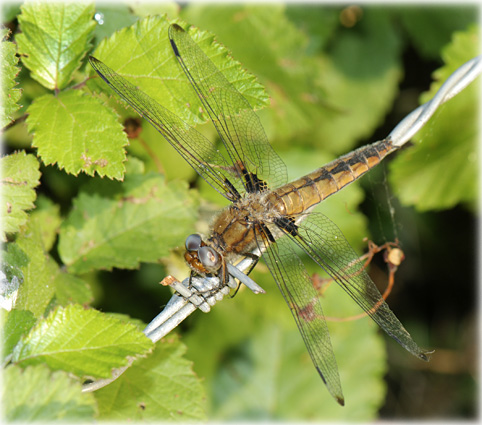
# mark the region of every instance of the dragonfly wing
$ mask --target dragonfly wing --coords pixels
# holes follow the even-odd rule
[[[225,146],[231,161],[237,172],[246,192],[254,192],[265,187],[259,187],[258,181],[265,182],[272,187],[277,187],[285,183],[287,179],[286,166],[270,145],[260,121],[249,103],[226,78],[202,50],[180,26],[174,24],[169,27],[169,35],[174,52],[181,66],[196,92],[214,124]]]
[[[408,351],[423,360],[428,360],[428,352],[417,345],[390,308],[365,270],[364,261],[359,258],[338,227],[322,213],[312,213],[294,232],[292,228],[288,237],[293,241],[337,282],[372,319],[389,335]]]
[[[232,171],[232,167],[226,158],[222,156],[212,143],[200,133],[121,76],[99,60],[91,56],[89,62],[103,80],[124,100],[143,117],[150,122],[179,153],[209,184],[221,194],[232,201],[240,197],[230,180],[234,180],[236,176]]]
[[[332,396],[343,406],[344,400],[337,365],[330,338],[328,329],[317,293],[307,272],[301,260],[294,250],[291,241],[284,236],[274,243],[269,242],[269,237],[262,230],[258,242],[259,246],[264,246],[262,255],[267,265],[290,309],[314,364]]]

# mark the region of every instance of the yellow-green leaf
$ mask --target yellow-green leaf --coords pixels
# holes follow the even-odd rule
[[[2,402],[4,418],[9,422],[28,423],[37,421],[41,423],[45,423],[58,420],[79,422],[92,421],[96,412],[95,400],[92,394],[81,394],[81,384],[65,372],[59,371],[52,373],[47,366],[43,365],[28,368],[24,370],[18,366],[10,365],[3,371],[2,394]]]
[[[74,208],[60,230],[59,254],[72,273],[83,273],[96,268],[109,269],[113,267],[126,268],[137,268],[140,262],[156,262],[162,257],[168,255],[170,249],[183,244],[185,237],[194,230],[194,223],[197,217],[197,209],[195,200],[188,192],[186,183],[177,181],[166,184],[163,177],[155,173],[142,174],[138,173],[128,174],[120,192],[115,182],[104,182],[103,187],[95,182],[79,194],[78,198],[74,200]]]
[[[22,151],[0,158],[0,166],[2,174],[2,189],[1,216],[3,225],[1,235],[2,241],[6,238],[5,233],[13,233],[18,232],[20,226],[26,223],[28,217],[26,211],[34,208],[34,202],[36,198],[36,193],[34,189],[39,184],[40,174],[38,161],[34,155],[28,154]]]
[[[192,370],[192,363],[183,357],[186,351],[185,345],[179,342],[177,337],[169,337],[158,342],[153,353],[148,358],[139,360],[114,382],[108,386],[95,392],[99,407],[99,415],[101,419],[112,421],[126,420],[137,421],[145,420],[154,421],[173,421],[188,422],[196,420],[206,420],[206,395],[201,381]]]
[[[113,368],[118,368],[128,364],[128,356],[135,357],[147,354],[152,347],[152,343],[135,325],[121,321],[92,309],[85,309],[79,305],[70,305],[65,308],[60,307],[55,310],[46,318],[39,321],[29,334],[23,337],[16,346],[11,361],[25,365],[47,364],[52,370],[64,370],[79,376],[89,376],[103,378],[109,377]]]
[[[123,178],[124,170],[125,152],[124,148],[127,144],[127,138],[114,112],[102,104],[99,100],[75,90],[60,93],[56,96],[52,95],[46,95],[37,99],[28,109],[29,116],[27,122],[29,131],[34,134],[33,146],[38,148],[38,154],[46,165],[57,164],[59,168],[76,175],[81,171],[92,176],[96,173],[101,176],[105,176],[118,180]]]
[[[0,52],[0,74],[2,77],[2,112],[0,116],[0,128],[3,128],[13,120],[13,113],[21,107],[17,103],[22,94],[22,89],[16,88],[17,83],[15,79],[20,70],[18,66],[18,58],[16,55],[16,48],[15,44],[7,40],[10,32],[6,29],[2,29],[2,40]]]
[[[155,16],[149,16],[130,26],[118,31],[100,44],[93,54],[120,75],[127,79],[165,107],[189,123],[205,122],[208,118],[206,112],[202,113],[201,104],[190,84],[174,56],[168,37],[168,30],[170,23],[165,17]],[[257,82],[255,77],[244,70],[240,64],[228,56],[228,52],[225,48],[214,42],[214,36],[207,32],[192,28],[189,32],[195,41],[222,71],[226,77],[247,99],[253,107],[259,107],[267,104],[267,97],[261,85]],[[107,91],[109,87],[101,80],[97,78],[96,90]]]
[[[22,33],[16,37],[19,51],[22,57],[22,61],[31,72],[32,77],[47,88],[59,90],[65,88],[72,78],[73,73],[80,67],[82,59],[89,49],[93,31],[96,23],[92,19],[95,10],[93,3],[28,1],[21,8],[22,12],[18,19]]]

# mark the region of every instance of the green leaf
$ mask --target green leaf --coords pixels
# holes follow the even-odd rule
[[[3,128],[13,120],[13,113],[19,109],[20,105],[17,104],[22,94],[22,90],[14,87],[18,84],[15,80],[20,70],[18,66],[18,58],[16,55],[16,48],[15,44],[7,40],[9,36],[9,30],[5,29],[2,29],[2,43],[0,53],[0,58],[2,81],[2,112],[0,116],[0,128]]]
[[[71,274],[61,272],[56,277],[54,281],[56,301],[59,305],[65,306],[72,303],[76,303],[84,305],[88,304],[93,301],[93,293],[88,283],[82,279]]]
[[[2,311],[5,315],[2,319],[2,358],[4,358],[10,354],[22,335],[26,333],[36,322],[36,319],[30,311],[22,310],[15,310],[15,309],[7,313]]]
[[[474,203],[478,196],[478,156],[477,152],[478,136],[478,101],[480,81],[477,80],[455,97],[439,108],[427,124],[414,137],[415,145],[401,152],[390,165],[390,181],[403,204],[413,205],[420,211],[451,208],[460,203]],[[471,30],[461,33],[456,33],[451,43],[444,49],[442,54],[445,65],[434,73],[435,81],[428,92],[422,96],[421,103],[427,102],[454,71],[465,62],[479,54],[478,29],[474,26]]]
[[[54,244],[62,220],[60,216],[60,207],[58,204],[54,204],[50,199],[42,195],[40,195],[37,201],[37,209],[35,212],[35,218],[41,227],[41,232],[42,242],[46,252],[50,251]]]
[[[73,73],[80,67],[82,59],[90,47],[90,41],[96,24],[92,19],[94,11],[94,3],[49,2],[32,1],[25,3],[21,8],[22,12],[18,19],[22,33],[16,36],[19,53],[23,56],[22,61],[31,72],[34,79],[49,89],[62,90],[71,81]]]
[[[213,384],[213,392],[215,416],[219,420],[262,420],[271,421],[282,418],[293,421],[367,421],[377,419],[377,410],[383,401],[384,391],[382,380],[385,369],[383,346],[372,330],[368,333],[361,327],[357,327],[364,339],[359,338],[352,345],[352,339],[356,331],[352,330],[344,334],[350,343],[343,345],[341,354],[336,351],[346,402],[346,409],[341,409],[328,394],[320,377],[312,365],[306,349],[297,330],[288,332],[272,322],[261,324],[256,335],[233,352],[231,358],[225,360]],[[374,360],[369,349],[362,349],[369,344],[377,352]],[[358,389],[359,382],[364,382],[365,392]],[[336,334],[332,331],[333,341],[337,342]],[[346,351],[352,355],[343,355]]]
[[[93,419],[96,411],[94,396],[90,394],[82,394],[81,389],[81,384],[64,372],[58,371],[53,373],[43,364],[23,370],[17,366],[10,366],[5,369],[3,374],[2,397],[5,419],[9,422],[17,421],[23,423],[29,423],[33,421],[40,421],[45,422],[58,420],[82,422]]]
[[[405,5],[398,10],[403,25],[409,36],[421,54],[431,59],[439,59],[441,49],[450,42],[452,35],[455,31],[461,31],[467,29],[468,25],[477,23],[477,15],[478,9],[476,5],[464,4],[447,4],[436,7],[421,7],[418,5],[414,7]]]
[[[108,269],[114,267],[135,269],[141,262],[155,262],[169,253],[170,249],[182,244],[186,236],[192,231],[197,215],[196,203],[188,191],[186,182],[176,181],[166,184],[163,177],[155,173],[141,174],[134,173],[126,175],[125,183],[120,190],[115,184],[102,186],[94,185],[81,192],[74,202],[74,208],[60,230],[59,254],[72,273],[83,273],[95,268]]]
[[[58,272],[59,268],[57,264],[48,254],[44,242],[44,224],[42,221],[43,215],[35,212],[30,215],[30,220],[17,237],[15,244],[19,249],[23,251],[28,259],[27,263],[19,269],[23,273],[24,281],[20,287],[17,301],[15,307],[19,309],[30,310],[37,318],[43,315],[55,292],[54,279]]]
[[[96,173],[100,176],[106,176],[117,180],[123,179],[125,155],[124,147],[128,144],[127,138],[121,126],[117,120],[117,115],[110,109],[105,107],[99,100],[75,90],[60,93],[56,96],[48,95],[37,98],[28,109],[29,116],[27,120],[29,132],[34,133],[33,146],[38,148],[38,154],[46,165],[56,164],[67,172],[76,175],[81,171],[92,176]]]
[[[22,229],[15,243],[9,243],[7,252],[2,259],[6,273],[6,279],[12,290],[17,287],[19,292],[11,295],[10,304],[18,308],[32,311],[37,317],[43,314],[54,295],[55,291],[54,279],[59,272],[59,268],[55,261],[48,254],[54,243],[60,223],[59,206],[41,196],[38,201],[39,208],[31,214],[28,224]],[[2,301],[8,303],[7,293]]]
[[[6,233],[16,233],[22,225],[26,223],[28,217],[25,211],[34,208],[34,202],[36,198],[36,193],[34,188],[39,185],[40,174],[38,161],[34,155],[21,151],[4,157],[0,159],[0,168],[2,171],[2,201],[1,218],[3,223],[1,236],[2,240],[6,240]]]
[[[126,420],[135,421],[145,420],[154,421],[178,421],[187,422],[195,420],[206,420],[205,411],[205,392],[200,380],[192,370],[192,363],[184,358],[186,347],[178,341],[177,337],[169,337],[158,342],[152,355],[137,362],[115,381],[110,385],[95,392],[95,396],[98,403],[100,419],[112,421]]]
[[[123,29],[101,43],[96,50],[93,55],[104,62],[116,72],[127,79],[165,107],[190,124],[208,121],[207,113],[201,113],[202,107],[200,102],[174,56],[168,37],[169,21],[164,17],[150,16],[136,22],[133,26]],[[226,49],[213,41],[214,37],[209,32],[192,29],[188,32],[204,51],[224,73],[226,77],[248,100],[253,107],[265,106],[267,102],[266,94],[253,75],[247,73],[238,62],[229,57]],[[102,80],[97,79],[96,90],[107,91],[108,87]]]
[[[35,365],[45,363],[52,369],[56,370],[61,369],[72,373],[78,376],[89,376],[101,378],[106,378],[110,376],[112,369],[127,365],[128,361],[127,356],[135,358],[148,353],[152,346],[152,342],[134,325],[125,323],[94,310],[87,310],[79,305],[70,305],[64,308],[60,307],[50,313],[48,317],[39,321],[29,334],[21,339],[15,348],[12,360],[23,365]]]

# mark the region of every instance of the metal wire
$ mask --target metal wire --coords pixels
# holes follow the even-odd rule
[[[169,284],[176,292],[159,315],[150,322],[144,330],[144,334],[155,343],[174,329],[185,319],[197,309],[207,313],[213,305],[222,300],[229,292],[229,288],[235,288],[237,285],[231,277],[227,286],[222,285],[217,277],[198,278],[186,279],[182,282],[173,279]],[[407,142],[423,127],[438,108],[461,91],[482,73],[482,55],[469,61],[457,69],[445,82],[430,101],[424,104],[405,117],[393,130],[388,136],[392,141],[394,146],[401,146]],[[253,266],[254,259],[246,257],[235,266],[228,264],[228,272],[255,293],[264,293],[265,291],[243,272]],[[127,366],[114,370],[112,378],[99,380],[84,385],[82,392],[94,391],[107,385],[119,377],[130,365],[131,360]],[[259,256],[259,251],[253,253]]]
[[[392,141],[395,146],[401,146],[407,142],[427,123],[430,118],[439,107],[456,95],[475,79],[482,71],[482,56],[477,56],[464,64],[455,71],[451,75],[440,88],[431,100],[416,109],[402,120],[392,131],[388,136]]]

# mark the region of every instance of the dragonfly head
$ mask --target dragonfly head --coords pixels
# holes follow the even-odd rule
[[[201,275],[209,273],[214,273],[218,271],[222,264],[222,257],[213,249],[205,244],[200,235],[196,234],[188,236],[185,243],[186,251],[184,256],[186,261],[193,270]]]

